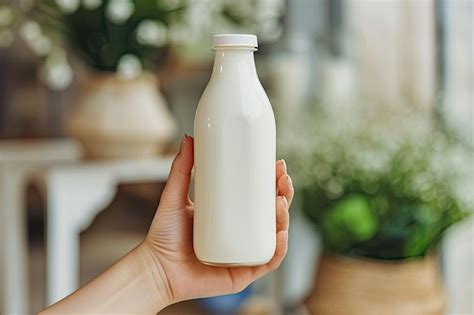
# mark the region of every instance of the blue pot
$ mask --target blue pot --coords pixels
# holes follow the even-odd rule
[[[212,314],[219,315],[225,314],[230,315],[237,313],[243,303],[252,293],[252,287],[250,286],[246,288],[246,289],[239,293],[221,296],[200,299],[199,303],[201,306]]]

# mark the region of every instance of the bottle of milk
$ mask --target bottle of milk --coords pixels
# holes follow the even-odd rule
[[[254,59],[254,52],[258,48],[256,35],[236,34],[220,34],[213,36],[212,47],[215,52],[214,66],[210,80],[200,100],[195,117],[194,126],[195,148],[195,176],[194,250],[197,257],[202,263],[217,266],[259,265],[267,263],[274,255],[276,236],[275,199],[276,187],[275,179],[276,135],[275,120],[271,105],[257,75]]]

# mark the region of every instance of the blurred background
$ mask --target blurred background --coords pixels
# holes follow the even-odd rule
[[[474,2],[470,0],[242,0],[0,0],[0,305],[2,314],[31,314],[60,299],[99,273],[141,241],[156,210],[172,156],[183,133],[192,134],[195,109],[212,70],[211,34],[218,33],[252,33],[258,36],[259,48],[255,55],[258,74],[273,106],[277,122],[279,158],[285,158],[296,187],[296,201],[291,210],[290,244],[287,259],[278,271],[258,281],[240,294],[181,303],[165,310],[162,314],[474,314],[474,224],[470,215],[474,205],[474,26]]]

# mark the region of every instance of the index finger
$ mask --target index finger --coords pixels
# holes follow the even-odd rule
[[[282,159],[281,159],[276,162],[276,182],[278,182],[281,177],[286,174],[287,174],[287,169],[286,162]]]

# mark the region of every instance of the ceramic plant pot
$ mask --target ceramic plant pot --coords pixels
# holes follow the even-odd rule
[[[112,73],[110,74],[95,74],[91,76],[81,84],[81,90],[78,100],[73,109],[66,124],[66,131],[83,145],[86,156],[92,158],[120,158],[143,157],[153,155],[162,151],[174,136],[176,129],[175,123],[167,107],[166,101],[159,91],[157,77],[149,73],[145,73],[134,79],[124,79]]]

